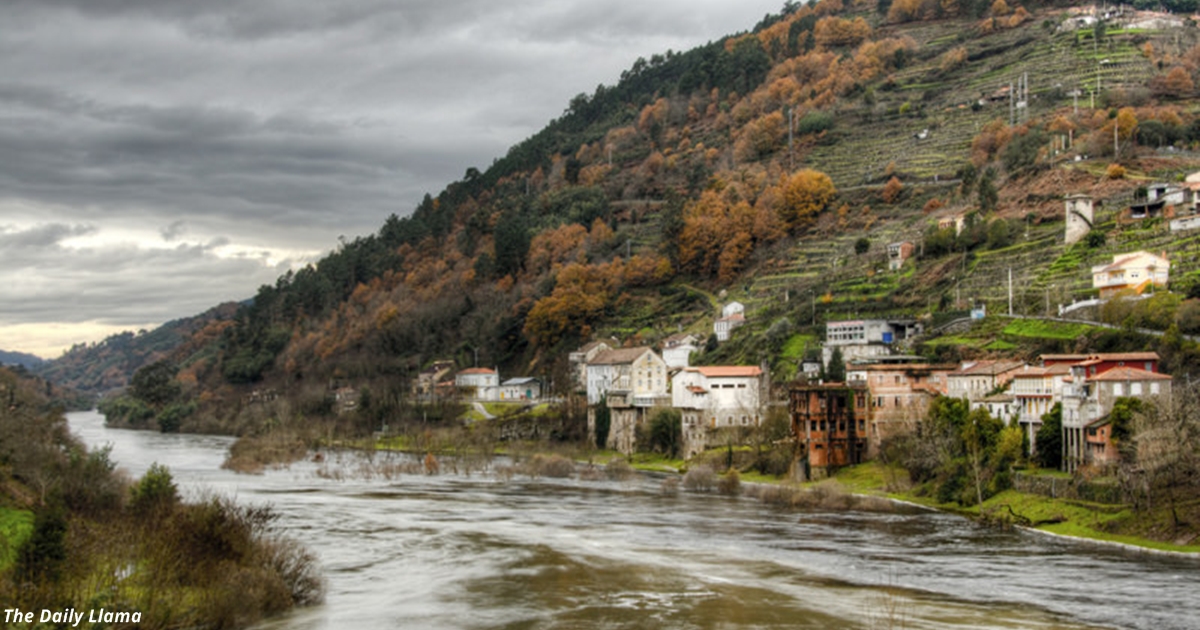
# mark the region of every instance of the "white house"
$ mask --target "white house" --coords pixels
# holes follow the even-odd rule
[[[685,368],[689,366],[691,354],[699,350],[699,340],[696,335],[688,333],[680,333],[666,338],[662,343],[662,358],[671,369]]]
[[[718,341],[727,341],[730,337],[732,330],[745,324],[746,320],[744,313],[745,309],[742,303],[734,301],[726,305],[722,310],[722,314],[714,323],[714,333]]]
[[[499,399],[502,401],[525,402],[536,401],[541,398],[541,383],[539,379],[532,377],[516,377],[505,381],[500,385],[499,394]]]
[[[947,375],[947,396],[954,398],[964,398],[973,403],[980,401],[994,391],[1007,385],[1015,373],[1024,367],[1024,363],[1019,361],[1003,361],[981,360],[964,362],[960,369]]]
[[[603,399],[610,413],[610,428],[606,446],[627,453],[633,452],[635,445],[635,427],[645,420],[647,411],[653,407],[669,405],[668,382],[668,366],[650,347],[636,347],[600,352],[587,365],[587,390],[589,409],[588,417],[589,433],[595,435],[595,407]]]
[[[756,427],[762,423],[761,406],[766,400],[764,373],[758,366],[700,366],[684,368],[672,378],[672,405],[681,411],[685,457],[691,457],[705,450],[709,433],[718,429],[732,427]]]
[[[1092,375],[1088,364],[1101,361],[1096,359],[1071,366],[1072,380],[1064,388],[1062,398],[1063,443],[1064,465],[1068,471],[1074,471],[1080,466],[1096,460],[1105,461],[1116,461],[1116,453],[1104,453],[1107,440],[1089,440],[1088,432],[1111,413],[1117,399],[1122,397],[1153,398],[1170,396],[1172,378],[1168,375],[1128,365],[1108,369]]]
[[[494,401],[499,400],[499,375],[496,370],[488,368],[470,368],[456,373],[455,384],[463,399],[479,401]]]
[[[577,350],[569,354],[568,358],[571,372],[575,379],[576,391],[587,391],[587,364],[600,353],[619,347],[619,343],[614,339],[612,340],[601,340],[589,342]]]

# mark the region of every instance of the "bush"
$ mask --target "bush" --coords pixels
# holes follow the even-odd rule
[[[714,470],[710,467],[706,465],[700,465],[690,469],[685,475],[682,483],[684,488],[690,491],[703,492],[708,492],[712,490],[716,483],[716,476]]]
[[[736,470],[730,470],[721,477],[717,483],[717,489],[721,494],[729,496],[738,496],[741,492],[741,487],[740,476]]]
[[[136,513],[144,515],[161,512],[174,507],[179,502],[178,492],[168,468],[155,462],[150,467],[139,482],[131,490],[131,499],[130,508]]]

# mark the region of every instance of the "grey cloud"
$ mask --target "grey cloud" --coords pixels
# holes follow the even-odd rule
[[[224,300],[245,297],[285,268],[265,266],[262,251],[328,251],[339,233],[352,237],[376,231],[389,213],[408,214],[426,192],[435,194],[470,167],[482,168],[563,111],[572,95],[614,82],[636,57],[689,47],[746,27],[779,5],[778,0],[714,1],[566,0],[342,0],[8,0],[0,24],[0,199],[8,229],[0,225],[0,284],[9,287],[0,319],[50,323],[64,317],[140,323],[189,315]],[[170,249],[106,246],[80,251],[59,246],[81,230],[136,231],[175,245]],[[215,251],[231,244],[255,252],[222,259]]]
[[[40,225],[24,230],[11,229],[7,230],[0,230],[0,255],[8,256],[3,253],[9,249],[41,249],[58,245],[62,241],[69,238],[91,234],[95,232],[96,228],[90,225],[69,225],[58,223]]]

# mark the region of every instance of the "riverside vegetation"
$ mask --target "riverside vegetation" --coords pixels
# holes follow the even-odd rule
[[[45,385],[0,367],[0,521],[0,599],[6,607],[24,610],[99,610],[138,613],[142,628],[236,628],[296,606],[321,601],[323,585],[312,555],[295,542],[272,530],[273,513],[267,508],[242,506],[216,495],[193,503],[181,502],[168,468],[155,464],[140,480],[131,481],[116,473],[105,449],[89,451],[69,433],[63,413],[44,396]]]

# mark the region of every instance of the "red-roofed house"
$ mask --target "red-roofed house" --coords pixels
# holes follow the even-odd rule
[[[758,426],[762,420],[761,408],[767,399],[765,375],[759,366],[697,366],[682,369],[672,379],[672,405],[682,411],[684,455],[690,458],[706,449],[709,433],[721,428]]]
[[[1103,446],[1111,441],[1111,431],[1107,431],[1102,438],[1099,429],[1112,410],[1117,399],[1124,397],[1151,399],[1170,396],[1172,380],[1168,375],[1128,366],[1115,367],[1091,376],[1090,370],[1096,366],[1094,361],[1086,361],[1072,367],[1072,380],[1063,390],[1063,433],[1064,465],[1068,471],[1075,471],[1082,465],[1114,462],[1117,455],[1115,448]]]
[[[457,373],[455,379],[455,385],[463,399],[479,401],[495,401],[499,399],[499,374],[495,369],[475,367],[463,370]]]

